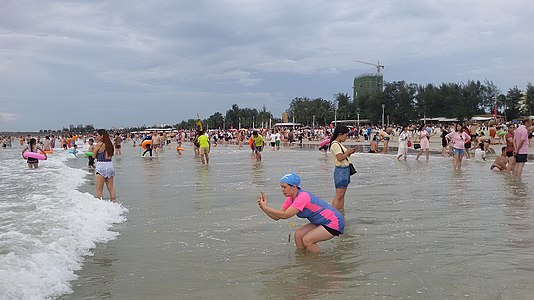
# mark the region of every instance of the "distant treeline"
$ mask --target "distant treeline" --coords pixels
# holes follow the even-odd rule
[[[291,100],[286,111],[289,123],[293,121],[309,126],[327,126],[336,118],[340,120],[361,120],[365,119],[374,124],[380,124],[384,116],[386,123],[399,124],[418,123],[420,119],[437,117],[456,118],[460,120],[467,120],[476,115],[493,114],[495,108],[500,116],[504,116],[506,120],[512,120],[524,116],[531,116],[534,112],[534,86],[529,82],[525,90],[521,90],[517,86],[508,90],[506,94],[502,93],[491,81],[485,80],[483,83],[479,81],[469,81],[465,83],[443,83],[439,85],[430,84],[422,85],[401,81],[384,83],[383,90],[368,94],[360,95],[354,100],[346,93],[338,93],[333,95],[334,101],[318,98],[298,97]],[[217,112],[205,119],[201,120],[204,129],[266,127],[282,121],[279,116],[274,116],[264,105],[262,109],[250,108],[240,108],[237,104],[233,104],[224,114]],[[192,118],[167,128],[188,129],[198,128],[198,119]],[[74,129],[80,132],[89,132],[94,130],[91,125]],[[143,130],[148,127],[144,126],[125,129],[126,130]],[[71,131],[65,127],[62,131]]]
[[[465,83],[443,83],[439,86],[433,84],[419,85],[402,81],[394,82],[386,82],[382,91],[358,96],[354,101],[347,93],[336,93],[333,102],[320,98],[297,97],[290,101],[289,107],[286,111],[290,122],[294,121],[306,125],[326,126],[335,119],[368,119],[371,123],[380,124],[383,116],[391,123],[398,124],[417,123],[420,119],[436,117],[456,118],[460,120],[467,120],[476,115],[493,114],[495,109],[499,115],[504,116],[506,120],[512,120],[524,116],[531,116],[534,112],[534,87],[530,82],[524,91],[516,87],[509,89],[505,95],[489,80],[483,82],[477,81],[469,81]],[[272,124],[282,121],[264,107],[260,110],[252,108],[240,108],[235,103],[224,115],[218,112],[201,121],[206,128],[246,128],[267,126],[270,119]],[[196,119],[190,119],[175,125],[179,128],[190,129],[196,126]]]

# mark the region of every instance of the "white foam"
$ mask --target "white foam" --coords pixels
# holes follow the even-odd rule
[[[5,153],[0,153],[0,190],[10,190],[0,196],[0,290],[2,299],[42,299],[53,298],[71,292],[70,282],[76,278],[75,271],[80,269],[85,255],[91,255],[91,249],[95,247],[95,243],[102,243],[116,238],[118,233],[110,230],[114,224],[126,221],[123,215],[127,210],[119,204],[98,200],[91,194],[76,190],[85,180],[86,171],[72,168],[66,165],[67,156],[61,153],[50,155],[48,160],[40,163],[40,170],[28,170],[24,161],[20,158],[20,153]]]

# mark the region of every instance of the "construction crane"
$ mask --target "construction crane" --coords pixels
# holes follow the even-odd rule
[[[375,64],[363,61],[357,60],[355,60],[356,62],[369,65],[375,66],[377,69],[377,77],[381,76],[380,75],[380,71],[381,67],[383,70],[384,66],[382,64],[381,66],[379,60],[377,64]]]

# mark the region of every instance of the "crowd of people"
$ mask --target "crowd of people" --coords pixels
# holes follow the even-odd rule
[[[145,150],[140,156],[158,157],[165,145],[169,146],[175,140],[177,144],[176,151],[181,156],[182,143],[190,143],[201,164],[209,165],[210,161],[210,150],[220,144],[233,144],[242,149],[247,141],[253,157],[260,163],[267,142],[273,152],[279,150],[281,145],[289,146],[302,145],[305,139],[309,141],[322,141],[320,150],[329,151],[333,164],[333,175],[334,189],[332,201],[329,203],[300,188],[300,175],[293,173],[287,174],[280,181],[282,192],[286,199],[280,210],[267,206],[267,198],[262,192],[258,200],[258,205],[266,215],[275,220],[286,219],[296,215],[301,218],[307,218],[310,222],[297,230],[295,234],[295,243],[297,247],[314,253],[319,252],[318,242],[330,239],[343,233],[344,227],[343,213],[345,202],[345,195],[351,181],[351,177],[356,171],[349,158],[357,151],[355,147],[348,147],[343,143],[356,140],[368,145],[368,152],[388,154],[391,141],[398,139],[396,160],[407,160],[408,150],[412,146],[417,152],[414,159],[418,160],[424,153],[427,161],[430,157],[430,140],[438,136],[441,140],[441,156],[452,156],[453,170],[461,170],[464,157],[470,159],[472,153],[475,160],[486,160],[493,151],[492,145],[500,144],[504,145],[490,167],[491,171],[507,173],[520,177],[528,157],[528,152],[533,129],[531,119],[525,119],[519,124],[507,124],[499,126],[481,126],[475,123],[465,126],[459,123],[445,126],[399,126],[350,128],[346,126],[338,126],[334,128],[293,128],[234,130],[183,130],[172,132],[117,132],[109,133],[101,128],[94,134],[78,136],[74,134],[18,137],[23,148],[22,152],[41,152],[45,155],[51,152],[58,146],[77,156],[77,142],[87,143],[88,149],[84,156],[88,158],[88,168],[95,171],[96,198],[102,199],[104,186],[108,189],[111,202],[115,200],[113,156],[121,155],[121,148],[124,141],[133,142],[133,146]],[[3,148],[12,147],[13,137],[5,136],[0,138]],[[39,160],[32,158],[26,158],[29,168],[37,168]]]

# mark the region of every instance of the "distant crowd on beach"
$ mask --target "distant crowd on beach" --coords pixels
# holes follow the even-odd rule
[[[335,190],[331,204],[302,189],[300,176],[294,172],[284,175],[280,180],[282,192],[286,199],[280,210],[267,205],[267,196],[262,192],[258,200],[259,207],[266,215],[275,220],[286,219],[296,215],[311,222],[296,230],[294,239],[297,248],[316,253],[320,251],[317,243],[344,234],[344,203],[346,191],[351,181],[351,176],[357,173],[357,163],[353,164],[349,157],[357,151],[349,142],[363,143],[365,152],[388,154],[392,141],[397,141],[397,160],[407,160],[408,149],[412,147],[417,153],[414,159],[418,160],[423,154],[428,161],[430,156],[431,140],[438,139],[433,147],[441,150],[441,156],[452,157],[453,170],[460,171],[463,159],[485,160],[494,153],[495,158],[489,170],[501,173],[508,173],[520,178],[527,159],[534,126],[529,118],[517,123],[497,124],[493,123],[452,124],[396,126],[370,126],[354,127],[344,126],[312,128],[308,127],[296,128],[292,127],[249,129],[201,130],[154,130],[139,132],[109,132],[100,128],[93,134],[72,134],[28,136],[0,136],[0,140],[3,148],[11,147],[16,138],[23,147],[22,156],[27,159],[29,168],[37,168],[40,159],[45,159],[57,149],[63,149],[75,156],[82,153],[78,146],[88,145],[87,151],[83,152],[88,161],[88,168],[95,171],[96,198],[102,199],[104,186],[108,189],[111,201],[115,200],[113,156],[121,155],[123,143],[132,143],[133,147],[140,147],[139,156],[145,158],[157,157],[165,148],[171,149],[171,143],[176,142],[176,153],[181,156],[184,149],[182,145],[188,143],[193,149],[194,156],[201,164],[209,165],[211,148],[220,145],[235,145],[239,148],[248,147],[258,163],[262,161],[262,153],[267,147],[276,152],[283,145],[290,147],[302,147],[304,143],[318,143],[320,150],[331,156],[334,168],[332,176]],[[495,145],[503,145],[499,154],[494,152]],[[41,151],[44,157],[35,156]]]
[[[364,143],[368,153],[389,153],[392,141],[397,140],[397,159],[406,158],[409,148],[413,148],[417,152],[416,161],[423,155],[428,161],[431,150],[430,141],[439,142],[442,156],[454,156],[454,148],[463,150],[462,157],[468,159],[472,158],[485,160],[488,155],[496,154],[493,145],[503,144],[507,146],[506,155],[510,158],[506,168],[510,174],[515,165],[514,156],[510,156],[514,149],[513,138],[515,129],[521,127],[519,123],[498,123],[492,121],[488,122],[476,122],[456,128],[459,123],[410,125],[404,126],[392,124],[385,126],[370,125],[358,126],[349,126],[348,141]],[[134,146],[140,146],[144,141],[150,140],[149,147],[143,146],[143,155],[158,156],[163,146],[176,141],[180,150],[183,143],[190,143],[194,146],[195,156],[199,156],[198,137],[205,135],[208,139],[209,147],[216,146],[220,144],[233,144],[241,147],[252,140],[254,131],[261,137],[263,141],[274,150],[280,149],[280,145],[291,146],[302,146],[306,143],[319,143],[328,139],[332,136],[334,128],[328,127],[302,127],[298,128],[288,127],[280,127],[273,129],[264,128],[254,129],[224,129],[198,130],[157,130],[138,132],[132,132],[110,131],[115,146],[115,155],[120,155],[120,149],[122,141],[132,141]],[[37,144],[41,145],[44,150],[49,150],[55,148],[57,143],[63,150],[74,146],[73,137],[86,143],[90,139],[94,139],[94,134],[77,135],[73,133],[55,135],[36,135]],[[3,148],[11,147],[14,140],[18,139],[21,145],[28,143],[31,136],[0,136],[0,141]],[[465,137],[462,149],[459,142],[454,143],[453,139],[456,135],[447,135],[456,132],[466,132],[470,139]],[[531,122],[527,129],[529,142],[532,137],[533,128]],[[249,142],[251,148],[256,147]]]

